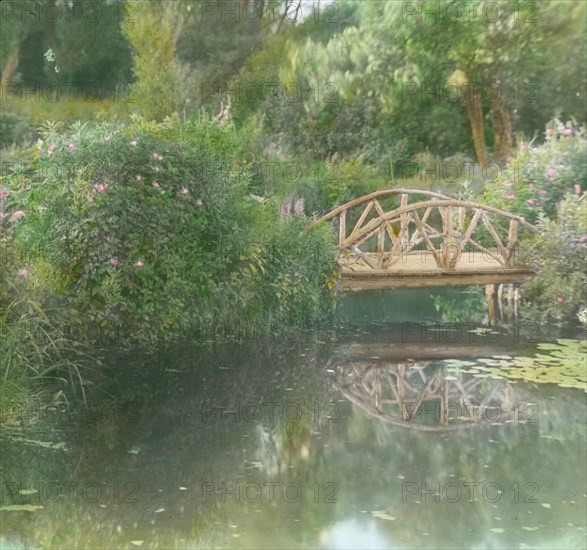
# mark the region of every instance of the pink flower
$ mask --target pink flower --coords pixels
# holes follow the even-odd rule
[[[574,187],[574,191],[576,195],[580,195],[582,191],[581,186],[579,184],[575,184]]]
[[[565,296],[561,295],[557,295],[556,297],[556,301],[560,304],[563,304],[566,300]]]
[[[296,201],[293,208],[294,212],[294,215],[299,216],[303,215],[304,211],[304,199],[300,198],[296,200]]]
[[[118,258],[119,257],[114,257],[110,260],[110,264],[114,266],[118,266],[120,262]]]
[[[573,130],[569,128],[565,128],[563,132],[563,135],[566,136],[572,136],[573,134]]]
[[[555,170],[552,168],[548,168],[547,173],[547,177],[553,179],[556,174]]]
[[[509,200],[515,200],[516,196],[514,193],[509,193],[505,195],[505,198]]]
[[[136,181],[141,181],[142,179],[143,178],[139,175],[136,176]]]
[[[155,180],[152,184],[153,187],[155,188],[159,188],[160,186],[161,185],[157,182]]]
[[[531,151],[533,152],[531,153],[538,153],[539,150],[538,147],[533,147]]]
[[[51,153],[52,153],[57,150],[57,145],[56,145],[53,144],[48,147],[48,152]]]
[[[539,193],[540,197],[545,197],[546,195],[546,191],[544,190],[539,190]]]
[[[19,276],[20,276],[24,278],[28,278],[30,274],[29,270],[26,268],[21,268],[18,272]]]
[[[7,199],[9,195],[9,192],[4,190],[1,190],[0,193],[0,200],[2,200],[2,201]]]
[[[523,142],[520,146],[521,151],[522,150],[526,150],[527,149],[527,145],[524,143]]]
[[[108,184],[95,184],[94,187],[95,188],[97,192],[101,193],[106,191],[108,188],[109,187]]]
[[[139,268],[144,266],[144,264],[141,260],[137,261],[134,265],[135,267],[139,267]]]
[[[580,242],[587,242],[587,235],[582,235],[580,238]]]
[[[188,195],[189,193],[189,189],[187,187],[183,187],[181,191],[182,194],[184,195]]]
[[[138,143],[137,140],[131,140],[129,143],[129,144],[131,147],[135,147],[137,144]]]
[[[280,207],[280,209],[279,214],[281,219],[283,219],[290,215],[292,206],[291,201],[284,201]]]
[[[68,146],[69,149],[71,150],[75,150],[77,147],[74,143],[70,143]]]
[[[513,158],[510,156],[509,155],[506,159],[506,161],[508,164],[513,162]]]
[[[22,210],[18,210],[14,212],[13,213],[10,218],[10,221],[14,221],[19,219],[23,217],[25,214],[26,213]]]
[[[537,203],[536,199],[532,198],[526,201],[529,206],[536,206]]]
[[[197,207],[201,207],[203,205],[203,201],[201,199],[197,199],[195,204],[196,204]]]
[[[552,136],[553,132],[554,131],[550,128],[547,128],[545,132],[546,138],[548,139]]]

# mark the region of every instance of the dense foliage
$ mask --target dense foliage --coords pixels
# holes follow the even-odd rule
[[[18,257],[26,263],[26,277],[34,284],[44,284],[67,305],[67,322],[84,328],[93,323],[101,334],[125,341],[155,342],[185,334],[214,333],[217,326],[230,333],[237,329],[244,334],[268,331],[287,326],[310,324],[319,312],[334,251],[326,231],[305,235],[302,208],[298,203],[296,215],[279,220],[276,203],[255,201],[250,195],[251,175],[247,167],[239,166],[235,133],[203,121],[189,124],[137,124],[124,128],[78,126],[64,135],[49,134],[40,146],[41,154],[35,175],[19,190],[10,191],[7,205],[23,212],[13,236]]]
[[[531,250],[537,275],[523,285],[524,296],[526,301],[524,316],[546,327],[553,322],[561,326],[573,326],[581,322],[587,325],[587,209],[586,194],[579,196],[568,196],[558,204],[556,219],[541,218],[538,225],[542,234],[534,243],[528,243],[527,247]]]
[[[565,125],[556,120],[548,124],[544,133],[545,137],[544,143],[522,143],[516,156],[507,158],[507,165],[487,180],[483,200],[499,208],[520,214],[530,221],[536,221],[541,214],[550,219],[557,217],[557,205],[567,194],[582,195],[587,179],[587,141],[584,128],[579,128],[570,122]]]

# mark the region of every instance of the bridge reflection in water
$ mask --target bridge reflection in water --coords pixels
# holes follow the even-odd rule
[[[421,345],[422,359],[409,358],[416,350],[410,345],[402,356],[402,347],[375,345],[359,345],[353,344],[333,356],[328,363],[327,368],[333,383],[343,396],[367,414],[393,426],[422,431],[445,431],[465,429],[483,425],[524,421],[519,414],[519,406],[514,397],[514,389],[509,380],[502,379],[496,380],[478,376],[478,371],[468,372],[458,366],[462,364],[455,357],[470,357],[473,350],[477,356],[490,356],[495,354],[495,349],[487,348],[483,354],[479,347],[472,348],[463,346],[450,349]]]

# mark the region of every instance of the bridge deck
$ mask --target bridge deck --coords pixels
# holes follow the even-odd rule
[[[367,263],[376,264],[377,253],[364,253],[362,258],[352,255],[338,259],[342,269],[339,285],[343,291],[356,291],[372,289],[384,289],[493,284],[523,282],[534,274],[528,267],[504,267],[493,258],[481,252],[464,252],[456,264],[454,270],[439,268],[432,254],[426,250],[404,254],[392,265],[383,269],[374,269]]]

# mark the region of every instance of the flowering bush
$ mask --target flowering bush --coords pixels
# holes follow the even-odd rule
[[[544,144],[536,146],[531,143],[521,143],[517,158],[508,158],[506,167],[499,172],[495,179],[487,184],[483,201],[502,209],[520,214],[530,221],[536,221],[541,212],[550,218],[556,217],[557,205],[565,195],[581,195],[585,190],[587,182],[587,139],[584,128],[579,129],[571,123],[564,125],[558,121],[553,121],[546,127]]]
[[[554,321],[560,324],[569,325],[577,324],[581,313],[587,306],[587,203],[585,193],[581,197],[569,196],[561,202],[557,210],[557,220],[541,219],[538,224],[541,234],[532,245],[534,249],[534,265],[538,274],[523,284],[523,294],[527,304],[521,311],[534,321],[546,323]]]
[[[260,203],[249,198],[250,175],[245,169],[231,170],[239,147],[233,131],[208,122],[155,124],[140,121],[128,127],[75,125],[67,134],[48,133],[40,147],[40,162],[32,178],[27,178],[14,193],[14,203],[22,205],[10,215],[19,219],[13,243],[26,264],[26,278],[43,281],[49,294],[57,294],[69,306],[69,322],[79,327],[96,326],[101,334],[124,341],[156,342],[200,329],[212,330],[221,320],[236,319],[245,324],[275,310],[284,322],[290,317],[282,308],[299,308],[307,322],[319,310],[316,300],[310,309],[302,307],[303,294],[318,295],[325,263],[330,261],[328,235],[319,233],[313,237],[318,256],[310,256],[302,249],[288,249],[284,253],[305,275],[297,280],[301,286],[294,291],[296,298],[275,302],[275,293],[265,292],[282,276],[266,246],[275,238],[274,226],[278,223],[277,205]],[[278,234],[300,232],[296,224],[286,224]],[[303,200],[296,207],[297,216],[303,216]]]

